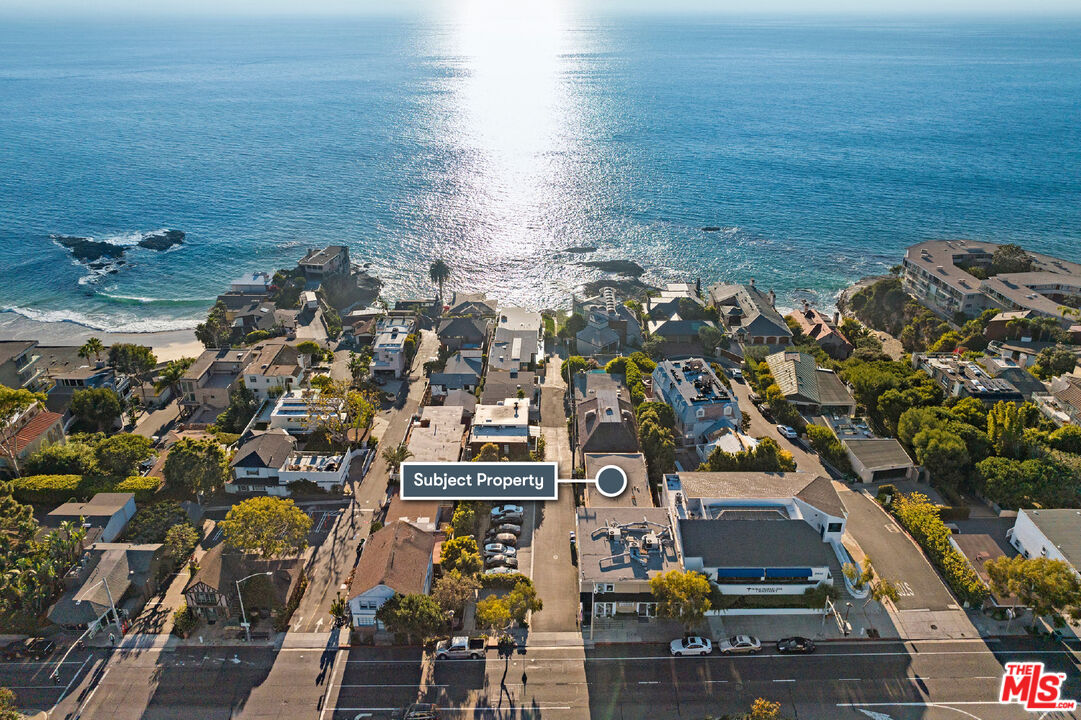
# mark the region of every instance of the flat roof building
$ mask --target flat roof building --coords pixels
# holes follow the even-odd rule
[[[960,359],[952,354],[917,354],[912,355],[912,366],[924,371],[939,383],[947,395],[954,397],[973,397],[989,405],[999,402],[1022,403],[1025,397],[1008,380],[993,377],[974,362]]]

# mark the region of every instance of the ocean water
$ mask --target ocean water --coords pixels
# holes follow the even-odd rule
[[[431,292],[426,265],[442,256],[453,270],[449,288],[475,290],[535,308],[567,306],[576,287],[601,275],[579,261],[625,258],[642,264],[646,281],[755,279],[789,308],[805,298],[825,307],[848,282],[898,263],[904,247],[923,238],[969,237],[1016,243],[1081,261],[1081,23],[1043,21],[740,20],[725,18],[588,18],[557,2],[529,4],[468,0],[449,15],[424,19],[322,19],[47,22],[0,20],[0,307],[46,320],[73,319],[104,329],[138,331],[192,326],[230,279],[248,271],[292,265],[309,246],[340,242],[385,280],[388,298]],[[49,237],[61,233],[130,244],[159,227],[184,230],[187,243],[164,253],[134,248],[117,274],[92,275]],[[562,253],[570,246],[597,246],[591,256]]]

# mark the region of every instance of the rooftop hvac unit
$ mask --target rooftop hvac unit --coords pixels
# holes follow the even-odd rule
[[[621,538],[621,532],[620,528],[616,527],[609,527],[607,530],[608,537],[611,539],[618,540]]]

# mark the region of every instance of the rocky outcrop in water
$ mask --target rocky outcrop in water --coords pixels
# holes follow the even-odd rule
[[[159,251],[164,251],[176,245],[182,244],[185,237],[185,233],[178,230],[165,230],[146,235],[143,239],[138,242],[138,246]]]
[[[84,263],[93,263],[99,261],[103,258],[118,258],[123,256],[125,248],[105,242],[83,237],[59,235],[52,237],[56,242],[69,250],[75,259]]]
[[[627,277],[639,277],[646,271],[640,265],[632,261],[624,260],[603,260],[601,261],[590,261],[578,263],[579,265],[597,268],[604,272],[613,273]]]

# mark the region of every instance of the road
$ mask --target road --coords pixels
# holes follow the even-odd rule
[[[596,648],[533,648],[505,659],[491,651],[485,660],[432,663],[410,648],[355,648],[349,651],[185,648],[172,652],[146,651],[115,659],[95,685],[78,685],[52,716],[73,719],[77,708],[83,718],[107,717],[111,720],[212,720],[229,718],[350,720],[365,713],[376,719],[419,699],[437,703],[450,717],[656,720],[660,718],[701,718],[745,711],[757,696],[782,702],[782,716],[807,720],[888,719],[895,720],[1018,720],[1032,717],[1016,706],[1003,706],[995,702],[1005,661],[1043,661],[1049,670],[1068,674],[1064,697],[1081,698],[1078,655],[1058,646],[1021,639],[987,645],[980,641],[915,643],[883,642],[832,643],[810,656],[780,656],[768,648],[761,655],[741,657],[671,658],[660,645],[613,645]],[[1077,712],[1047,715],[1045,720],[1081,719]],[[7,664],[3,681],[8,683],[18,670]],[[87,670],[100,666],[101,657],[95,655]],[[14,682],[21,701],[24,691]]]
[[[811,451],[800,441],[793,441],[785,438],[777,431],[776,424],[769,421],[760,413],[750,400],[751,389],[745,381],[737,381],[733,380],[731,384],[733,392],[737,399],[741,412],[750,418],[750,426],[746,433],[752,437],[769,437],[776,441],[778,446],[792,454],[796,462],[797,470],[803,472],[814,472],[828,477],[829,475],[822,466],[817,454]]]

